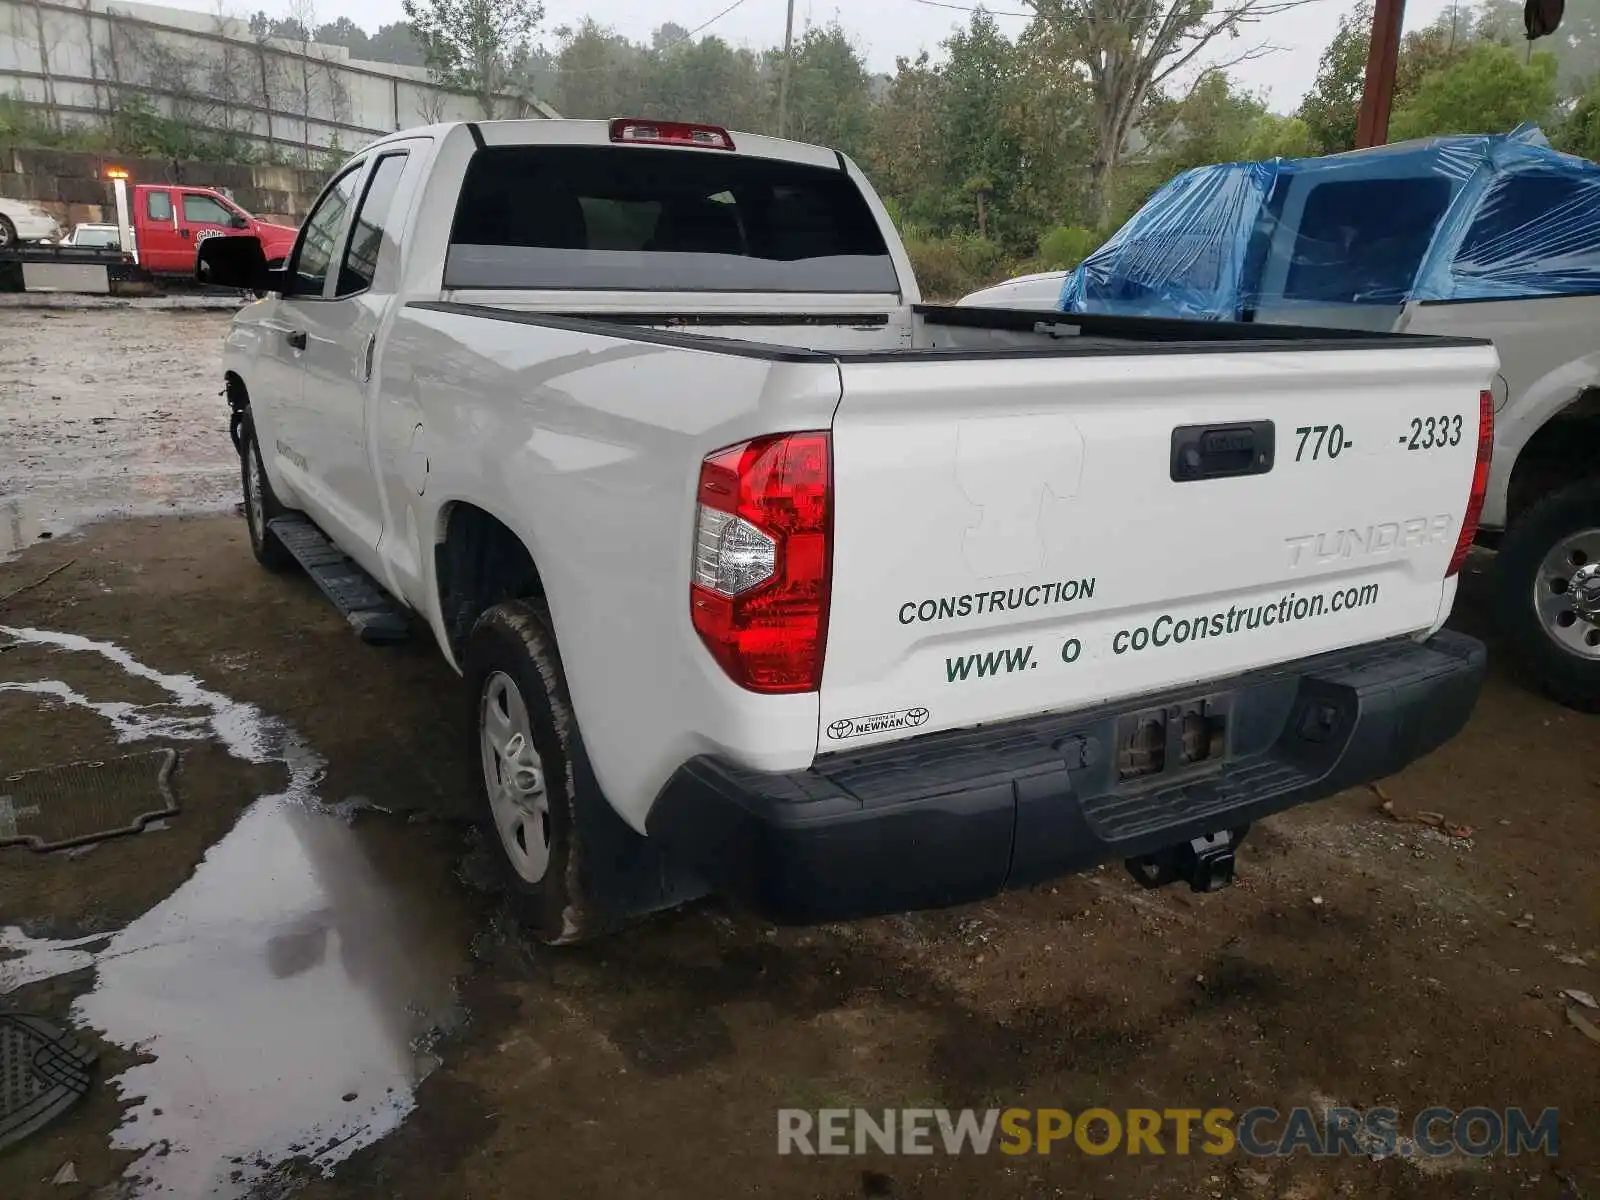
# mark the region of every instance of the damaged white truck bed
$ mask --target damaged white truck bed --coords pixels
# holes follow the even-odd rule
[[[835,151],[704,127],[638,122],[533,121],[428,127],[375,142],[333,178],[284,270],[268,273],[252,238],[210,239],[200,253],[206,278],[266,293],[233,322],[225,359],[254,551],[270,567],[300,559],[371,637],[425,624],[466,682],[466,733],[470,743],[484,813],[529,926],[547,940],[575,940],[711,887],[784,920],[811,921],[954,903],[1119,857],[1146,882],[1226,883],[1236,841],[1256,818],[1394,772],[1461,729],[1483,679],[1484,648],[1443,626],[1482,501],[1489,454],[1494,349],[1482,341],[925,306],[894,228],[861,171]]]

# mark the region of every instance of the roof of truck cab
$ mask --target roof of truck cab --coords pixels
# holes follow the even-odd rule
[[[397,141],[420,137],[444,138],[464,132],[489,147],[539,146],[612,146],[609,119],[560,119],[525,119],[446,123],[398,131],[366,147],[369,151]],[[842,168],[845,159],[838,151],[826,147],[727,129],[735,154],[823,167]],[[662,147],[642,145],[631,147],[646,152],[667,150],[709,154],[729,153],[720,149],[673,146]]]

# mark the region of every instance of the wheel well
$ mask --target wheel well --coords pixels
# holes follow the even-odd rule
[[[434,549],[441,615],[453,650],[459,656],[476,621],[487,609],[507,600],[543,597],[543,587],[532,558],[520,538],[496,517],[468,502],[451,503],[443,517],[444,535]]]
[[[1513,466],[1507,493],[1507,525],[1546,495],[1577,482],[1600,475],[1600,390],[1588,390],[1543,425],[1521,450]]]
[[[249,401],[248,393],[242,377],[231,371],[227,371],[224,378],[225,385],[223,393],[227,400],[230,410],[229,434],[236,451],[242,458],[244,453],[243,432]]]

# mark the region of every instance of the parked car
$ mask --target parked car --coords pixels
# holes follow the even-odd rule
[[[0,250],[12,249],[20,243],[54,240],[59,236],[60,227],[55,217],[45,210],[28,202],[0,197]]]
[[[1054,270],[1015,277],[969,294],[958,301],[958,306],[1025,308],[1041,310],[1054,310],[1058,308],[1064,283],[1069,271]]]
[[[481,807],[514,901],[537,937],[570,942],[713,887],[786,921],[809,922],[951,904],[1119,857],[1149,886],[1183,879],[1203,891],[1232,879],[1234,846],[1255,819],[1394,772],[1459,731],[1479,694],[1482,644],[1444,629],[1488,477],[1496,354],[1484,340],[1024,313],[926,305],[885,208],[857,166],[837,151],[697,124],[540,120],[430,126],[378,140],[335,172],[280,269],[251,235],[207,240],[198,253],[202,281],[267,293],[234,317],[223,354],[252,552],[271,570],[301,563],[370,641],[425,626],[466,684],[461,704]],[[1422,419],[1436,432],[1425,444],[1406,435]]]
[[[121,238],[119,229],[115,224],[82,223],[75,225],[61,244],[82,247],[121,249]]]
[[[1522,669],[1548,694],[1574,708],[1600,711],[1600,217],[1600,164],[1555,152],[1537,129],[1527,125],[1508,135],[1429,139],[1318,159],[1222,165],[1188,171],[1162,189],[1077,270],[1013,280],[963,298],[964,305],[1273,323],[1490,338],[1498,349],[1495,451],[1477,540],[1496,550],[1497,612]],[[1415,430],[1420,443],[1431,436],[1425,420]]]

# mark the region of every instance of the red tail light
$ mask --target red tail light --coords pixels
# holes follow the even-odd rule
[[[1470,492],[1458,541],[1446,573],[1447,578],[1454,576],[1461,570],[1474,541],[1486,496],[1493,446],[1493,397],[1489,389],[1480,392],[1480,413],[1476,460]]]
[[[820,686],[830,589],[832,534],[830,436],[826,431],[763,437],[718,451],[704,459],[700,474],[691,605],[693,626],[724,671],[743,688],[762,693],[812,692]]]
[[[664,122],[620,117],[611,121],[609,128],[611,141],[616,142],[667,145],[680,145],[711,149],[734,150],[734,145],[728,131],[718,126],[677,122]]]

